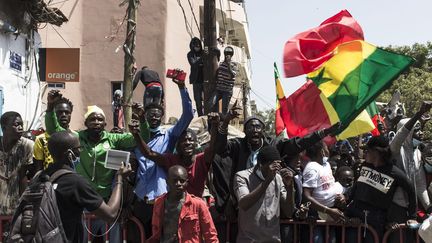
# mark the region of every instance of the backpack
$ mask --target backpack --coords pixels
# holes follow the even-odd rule
[[[54,189],[52,185],[58,178],[66,174],[75,173],[65,169],[60,169],[54,173],[51,177],[41,171],[35,175],[21,197],[19,205],[14,214],[9,234],[6,243],[43,243],[47,242],[66,243],[67,241],[66,235],[61,220]]]

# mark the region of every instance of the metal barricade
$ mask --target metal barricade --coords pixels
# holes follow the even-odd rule
[[[313,232],[314,227],[318,226],[325,227],[325,242],[328,243],[330,235],[330,227],[337,227],[341,229],[341,242],[346,242],[346,228],[357,228],[357,243],[362,243],[362,234],[364,229],[368,230],[370,234],[371,234],[373,238],[375,243],[380,243],[378,235],[376,231],[371,227],[367,225],[362,224],[358,226],[356,226],[327,222],[323,220],[318,220],[312,223],[304,221],[281,220],[281,224],[293,225],[294,229],[294,237],[293,242],[295,243],[299,242],[299,225],[309,225],[309,242],[313,242]]]
[[[402,243],[411,243],[406,241],[404,231],[406,231],[407,227],[405,224],[399,224],[397,229],[390,229],[386,231],[383,237],[383,243],[387,243],[390,239],[390,236],[397,231],[398,231],[399,235],[399,242]],[[420,243],[420,238],[417,232],[416,234],[416,243]]]
[[[139,231],[140,243],[145,243],[147,239],[146,238],[145,232],[144,228],[142,224],[137,218],[133,216],[129,216],[128,220],[134,223],[135,224]],[[0,243],[4,242],[3,241],[7,236],[8,232],[4,232],[4,226],[5,222],[9,222],[12,220],[13,216],[6,216],[0,215]],[[85,220],[88,227],[89,228],[91,228],[91,219],[95,219],[97,217],[94,215],[90,214],[86,214],[85,216]],[[123,228],[122,230],[123,242],[126,242],[127,232],[127,228]],[[106,238],[107,243],[109,239],[109,235],[108,233],[105,238]],[[90,234],[88,234],[88,240],[92,238]]]
[[[3,242],[4,239],[8,236],[8,232],[5,232],[4,229],[4,224],[10,222],[12,220],[13,216],[6,216],[0,215],[0,243]]]

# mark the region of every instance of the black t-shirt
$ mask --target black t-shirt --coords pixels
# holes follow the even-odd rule
[[[380,167],[374,167],[372,164],[366,163],[361,169],[360,176],[354,186],[352,194],[354,202],[363,207],[370,207],[386,211],[391,203],[397,187],[401,187],[408,195],[409,203],[409,209],[408,209],[410,216],[415,216],[415,212],[416,206],[414,189],[407,177],[400,169],[393,165],[387,165]]]
[[[154,82],[161,83],[158,73],[152,70],[148,69],[146,69],[138,71],[136,75],[139,75],[139,78],[144,85],[146,86],[151,83]]]
[[[56,192],[56,198],[62,222],[67,238],[69,242],[78,243],[83,242],[83,231],[82,218],[83,210],[86,209],[91,212],[99,208],[103,201],[102,197],[93,189],[91,187],[88,181],[78,174],[73,173],[64,175],[59,178],[54,182],[53,186]],[[66,166],[62,168],[72,170],[71,168]],[[54,171],[51,173],[47,171],[51,175]]]

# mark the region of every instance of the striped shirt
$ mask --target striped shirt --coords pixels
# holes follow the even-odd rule
[[[222,91],[231,93],[233,92],[233,88],[236,75],[236,65],[233,63],[231,63],[231,72],[228,65],[229,64],[225,62],[221,62],[217,71],[216,89],[220,91]]]

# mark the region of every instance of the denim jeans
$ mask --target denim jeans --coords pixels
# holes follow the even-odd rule
[[[196,111],[197,109],[198,116],[203,116],[204,112],[203,109],[204,91],[204,87],[203,83],[193,83],[193,94],[196,106]]]
[[[144,107],[152,103],[161,104],[161,103],[163,99],[163,90],[162,86],[158,86],[154,85],[155,86],[146,87],[143,99]]]
[[[212,111],[217,112],[218,112],[218,103],[222,98],[222,112],[223,114],[227,114],[229,105],[232,95],[232,93],[218,90],[216,90],[211,97],[210,102],[210,107],[212,107]]]

